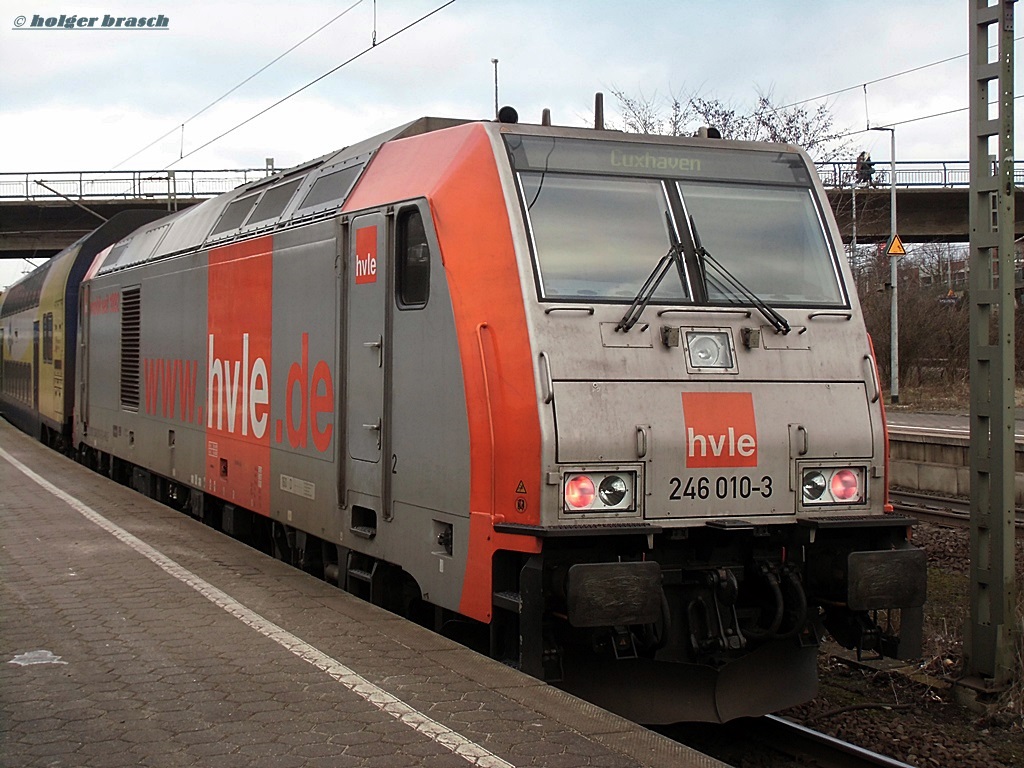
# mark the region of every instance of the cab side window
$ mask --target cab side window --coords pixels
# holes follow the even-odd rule
[[[400,309],[412,309],[421,308],[426,305],[429,295],[430,255],[424,223],[419,208],[408,208],[400,212],[397,221],[396,244],[396,282],[397,302]]]

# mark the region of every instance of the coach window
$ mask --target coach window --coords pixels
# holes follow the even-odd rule
[[[405,309],[419,308],[426,305],[429,294],[430,256],[424,224],[420,211],[416,208],[407,208],[400,213],[397,221],[396,286],[398,307]]]
[[[42,345],[43,363],[53,363],[54,336],[53,333],[54,328],[53,317],[53,313],[44,313],[43,318]]]

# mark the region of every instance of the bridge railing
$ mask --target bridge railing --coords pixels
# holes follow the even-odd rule
[[[265,177],[269,172],[266,168],[219,170],[34,172],[0,173],[0,200],[13,200],[40,201],[65,197],[75,200],[96,199],[139,199],[198,198],[211,197],[228,191],[242,184]]]
[[[957,161],[897,161],[895,171],[897,188],[927,187],[934,188],[968,188],[970,183],[969,160]],[[817,163],[817,171],[825,187],[850,187],[856,184],[856,163],[851,161]],[[871,186],[890,186],[891,163],[875,160],[873,164],[874,170]],[[1015,185],[1024,185],[1024,161],[1015,164]]]
[[[214,196],[268,175],[267,168],[218,170],[102,171],[60,172],[0,172],[0,200],[51,200],[65,197],[77,200],[92,199],[135,199],[202,198]],[[914,161],[896,162],[896,187],[967,188],[970,180],[969,160],[956,161]],[[856,184],[856,166],[854,161],[831,161],[817,163],[817,171],[824,185],[831,188],[845,188]],[[871,186],[889,187],[890,163],[875,161]],[[1015,185],[1024,186],[1024,161],[1015,167]]]

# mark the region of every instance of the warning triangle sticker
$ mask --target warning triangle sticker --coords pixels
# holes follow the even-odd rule
[[[892,256],[906,256],[906,251],[902,242],[898,234],[894,234],[886,250],[886,254]]]
[[[526,494],[527,490],[524,482],[520,481],[517,488],[515,492],[518,494]]]

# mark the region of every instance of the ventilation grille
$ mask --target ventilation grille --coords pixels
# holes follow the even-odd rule
[[[140,400],[140,355],[141,333],[141,295],[140,286],[122,289],[121,302],[121,348],[120,371],[120,400],[122,408],[133,411],[138,411]]]

